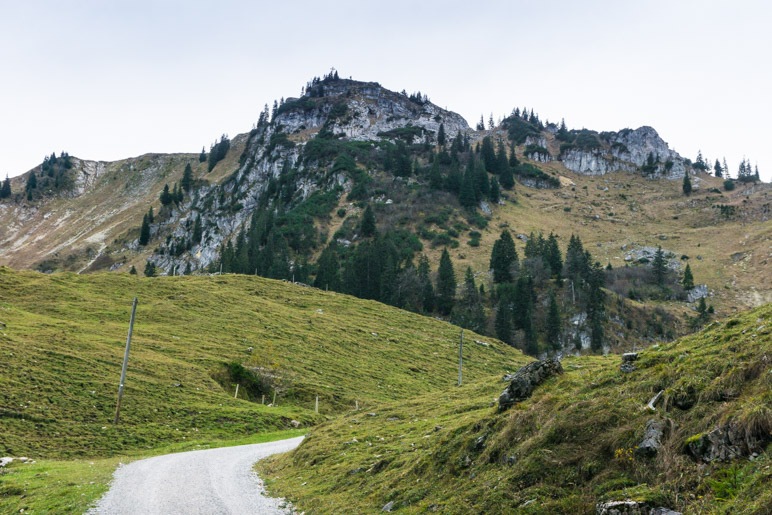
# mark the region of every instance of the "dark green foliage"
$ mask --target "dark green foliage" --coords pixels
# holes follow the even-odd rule
[[[509,283],[514,281],[514,274],[516,273],[518,265],[518,257],[513,238],[506,228],[494,243],[490,260],[490,267],[493,272],[493,281],[495,284],[502,283]]]
[[[686,170],[684,176],[682,186],[682,190],[684,195],[689,196],[691,196],[690,195],[692,191],[692,186],[688,170]]]
[[[546,336],[547,344],[552,350],[559,351],[562,347],[562,325],[560,312],[557,301],[555,291],[550,291],[548,311],[545,323],[546,329]]]
[[[506,190],[510,190],[514,187],[515,183],[512,168],[508,165],[501,173],[499,179],[501,186]]]
[[[656,172],[657,168],[657,161],[654,156],[652,152],[649,152],[646,162],[641,168],[641,172],[645,175],[650,175]]]
[[[446,179],[445,189],[449,192],[455,195],[460,195],[463,179],[462,175],[460,171],[458,163],[454,162],[451,166]]]
[[[27,193],[29,193],[33,191],[37,188],[37,177],[35,171],[31,172],[28,178],[25,189]]]
[[[482,141],[481,155],[485,169],[491,173],[498,173],[497,158],[492,141],[490,136],[485,136]]]
[[[719,178],[723,178],[723,173],[724,171],[718,159],[716,159],[714,166],[714,171],[715,177]]]
[[[376,221],[374,213],[372,208],[369,204],[365,209],[362,217],[362,221],[360,227],[360,232],[361,236],[366,237],[374,237],[377,233]]]
[[[130,268],[129,273],[131,275],[137,275],[137,271],[134,265],[133,264]]]
[[[558,245],[556,236],[551,232],[545,244],[542,255],[545,264],[551,271],[552,276],[559,280],[561,276],[563,265],[562,256]]]
[[[174,198],[171,193],[168,184],[165,184],[162,192],[159,196],[160,201],[163,206],[167,206],[173,202]]]
[[[437,134],[437,141],[438,145],[443,146],[445,145],[446,141],[446,135],[444,125],[443,123],[440,123],[439,128]]]
[[[147,213],[143,217],[138,243],[143,246],[147,244],[150,238],[150,225]]]
[[[692,272],[689,264],[687,263],[682,281],[682,285],[685,290],[690,290],[694,288],[694,280]]]
[[[567,277],[575,282],[581,281],[587,274],[589,270],[589,263],[582,243],[579,237],[572,234],[566,252],[566,257],[565,264]]]
[[[664,253],[660,245],[658,248],[654,256],[652,263],[652,273],[655,281],[657,285],[662,286],[664,285],[667,272],[667,264]]]
[[[538,136],[540,133],[540,129],[537,123],[533,122],[533,123],[518,116],[511,116],[502,121],[502,126],[508,130],[509,138],[517,145],[523,144],[528,136]]]
[[[230,141],[227,136],[223,134],[220,139],[220,141],[212,145],[208,158],[208,170],[210,173],[220,161],[225,158],[230,147]]]
[[[474,164],[474,159],[472,156],[467,166],[463,178],[459,195],[459,201],[462,206],[467,209],[472,210],[477,206],[477,196],[476,192],[477,180],[477,176]]]
[[[545,173],[535,166],[529,163],[520,163],[514,171],[517,176],[535,181],[538,187],[549,188],[560,188],[560,181],[555,177]],[[503,184],[503,177],[502,179],[502,186]]]
[[[441,172],[439,158],[435,158],[430,169],[429,176],[429,185],[431,189],[438,190],[442,189],[443,185],[443,177]]]
[[[494,204],[498,204],[501,197],[501,193],[499,183],[497,179],[494,176],[490,181],[490,189],[489,198],[490,202]]]
[[[202,223],[200,215],[197,215],[194,223],[191,240],[193,244],[200,244],[202,240],[203,232]]]
[[[152,206],[151,206],[147,214],[148,222],[151,224],[153,224],[155,220],[154,217],[154,211]]]
[[[317,273],[314,281],[313,286],[322,289],[336,291],[341,291],[340,265],[337,252],[334,246],[330,245],[324,249],[317,263]]]
[[[439,312],[443,315],[449,315],[451,312],[455,303],[456,285],[456,280],[452,262],[446,248],[442,253],[439,265],[438,271],[436,291],[436,305]]]
[[[490,183],[488,175],[483,165],[480,161],[475,160],[475,193],[477,201],[479,201],[489,197],[490,193]]]
[[[436,301],[434,288],[430,276],[431,271],[429,261],[426,255],[421,255],[417,272],[419,284],[421,288],[421,308],[424,313],[429,313],[434,311]]]
[[[148,260],[145,267],[144,271],[144,275],[147,277],[153,277],[156,275],[157,271],[155,264]]]
[[[413,143],[415,139],[421,137],[425,133],[425,129],[417,126],[407,125],[407,126],[396,128],[391,130],[378,133],[378,136],[388,139],[399,140],[409,145]]]
[[[469,329],[478,333],[483,333],[485,326],[485,315],[479,291],[476,286],[472,269],[468,267],[465,274],[464,285],[461,296],[455,304],[452,310],[451,317],[451,322],[464,328]]]
[[[709,166],[704,159],[702,155],[701,150],[699,150],[696,158],[695,161],[692,166],[695,169],[701,171],[707,171],[709,168]]]
[[[182,191],[189,192],[193,184],[193,174],[192,169],[189,163],[187,163],[183,172],[183,175],[180,184]]]
[[[199,156],[199,162],[202,163],[206,161],[207,159],[207,155],[204,147],[202,147],[202,150]]]
[[[12,194],[11,184],[10,180],[8,176],[7,175],[0,189],[0,199],[2,199],[9,198]]]
[[[730,178],[729,178],[725,180],[724,181],[723,186],[725,191],[731,191],[735,189],[735,185],[734,181]]]
[[[497,293],[499,301],[496,308],[496,314],[494,324],[494,330],[497,338],[511,345],[514,343],[513,334],[513,300],[515,293],[514,285],[511,283],[506,283],[499,286]]]
[[[604,328],[603,323],[606,317],[605,306],[605,294],[602,289],[604,282],[603,268],[598,261],[590,268],[588,280],[587,318],[590,328],[590,341],[591,347],[594,351],[598,352],[602,351],[604,340]]]

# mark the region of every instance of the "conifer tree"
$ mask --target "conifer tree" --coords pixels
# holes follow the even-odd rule
[[[154,222],[154,211],[152,205],[149,209],[147,216],[148,218],[148,222],[151,224],[155,223]]]
[[[7,174],[0,190],[0,199],[9,198],[12,194],[11,183]]]
[[[563,265],[562,256],[558,245],[556,236],[551,232],[545,244],[543,256],[545,263],[551,271],[552,277],[553,275],[559,281],[561,276]]]
[[[461,173],[459,169],[459,165],[457,161],[452,164],[450,169],[446,178],[446,185],[445,187],[447,191],[455,195],[460,195],[461,188],[463,180]]]
[[[145,267],[144,271],[144,275],[147,277],[153,277],[155,276],[157,271],[156,267],[154,263],[148,260]]]
[[[692,191],[692,186],[688,171],[689,170],[685,170],[682,186],[682,190],[684,194],[685,195],[689,197]]]
[[[199,157],[199,162],[202,163],[206,161],[207,159],[207,155],[204,147],[203,146],[200,154]]]
[[[598,261],[594,265],[590,266],[588,281],[587,319],[590,327],[590,341],[591,347],[594,351],[598,352],[602,350],[604,341],[604,330],[603,323],[605,319],[605,295],[602,290],[604,279],[603,269]]]
[[[439,265],[436,290],[436,303],[439,313],[443,315],[450,315],[455,302],[456,284],[455,275],[452,262],[446,248],[442,253]]]
[[[514,285],[510,283],[500,284],[497,290],[498,303],[496,309],[496,314],[494,324],[494,328],[495,334],[498,339],[511,345],[513,342],[513,307]]]
[[[562,343],[561,338],[562,328],[561,317],[555,293],[554,291],[550,291],[549,304],[546,320],[546,337],[548,346],[553,350],[557,351],[562,348]]]
[[[716,159],[715,162],[714,167],[714,171],[715,177],[720,178],[724,177],[723,176],[723,170],[721,165],[718,159]]]
[[[425,254],[419,258],[418,277],[422,290],[422,308],[424,313],[430,313],[434,311],[435,307],[435,291],[430,276],[430,266],[429,261]]]
[[[472,211],[477,205],[476,182],[476,175],[474,163],[474,157],[470,157],[470,159],[464,174],[459,195],[459,201],[462,206]]]
[[[444,146],[446,142],[446,135],[444,125],[443,123],[440,123],[439,128],[437,134],[437,141],[439,146]]]
[[[432,189],[438,190],[442,189],[443,183],[443,179],[440,167],[439,158],[436,156],[432,163],[429,174],[429,184]]]
[[[667,270],[667,265],[664,253],[660,245],[655,253],[654,258],[652,262],[652,270],[653,276],[657,285],[663,286],[665,281]]]
[[[494,176],[490,181],[490,189],[489,198],[490,202],[494,204],[498,204],[500,200],[501,196],[501,192],[499,182]]]
[[[485,315],[479,292],[475,284],[474,277],[471,267],[468,267],[465,274],[464,286],[461,296],[455,304],[451,314],[451,322],[455,324],[479,333],[483,331],[485,323]]]
[[[506,190],[512,190],[515,185],[514,177],[511,166],[507,166],[500,174],[499,180],[502,187]]]
[[[498,173],[497,166],[497,158],[492,141],[490,136],[485,136],[482,141],[481,154],[485,169],[490,173]]]
[[[192,186],[193,182],[193,178],[192,169],[189,162],[187,163],[183,172],[183,175],[180,184],[181,187],[184,192],[189,192]]]
[[[329,245],[322,253],[317,263],[317,272],[313,286],[317,288],[334,291],[340,291],[341,287],[340,269],[340,265],[337,253],[333,245]]]
[[[503,141],[500,139],[498,143],[496,155],[496,162],[495,169],[494,173],[499,175],[503,173],[505,169],[509,167],[509,162]]]
[[[360,232],[363,237],[371,237],[375,236],[377,232],[375,215],[370,205],[368,204],[364,211],[360,228]]]
[[[514,273],[517,267],[518,261],[518,257],[513,238],[508,230],[504,229],[499,238],[494,243],[491,254],[490,263],[490,267],[493,272],[493,281],[495,284],[502,283],[510,283],[514,281]]]
[[[139,245],[143,246],[147,245],[150,238],[150,226],[147,213],[143,217],[142,225],[141,226],[139,239],[138,241]]]
[[[478,131],[482,131],[485,130],[485,126],[484,121],[482,113],[479,121],[476,126],[476,130]]]
[[[195,220],[193,228],[192,236],[191,240],[193,244],[200,244],[202,241],[203,232],[201,218],[198,214]],[[252,268],[250,265],[250,271]]]
[[[682,281],[682,285],[685,290],[690,290],[694,288],[694,280],[692,272],[689,264],[687,263]]]
[[[134,265],[133,264],[130,268],[129,273],[131,275],[137,275],[137,271]]]
[[[173,200],[173,198],[169,188],[168,183],[164,185],[162,193],[160,194],[159,199],[162,205],[165,206],[170,205]]]
[[[490,183],[488,175],[482,162],[475,160],[475,193],[477,201],[480,201],[490,196]]]

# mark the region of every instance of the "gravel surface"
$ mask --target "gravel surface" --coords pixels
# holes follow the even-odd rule
[[[299,445],[303,437],[266,443],[179,453],[160,456],[133,462],[117,469],[110,490],[88,514],[140,514],[144,515],[161,514],[281,514],[292,513],[284,499],[265,497],[262,483],[252,469],[255,462],[272,454],[290,451]]]

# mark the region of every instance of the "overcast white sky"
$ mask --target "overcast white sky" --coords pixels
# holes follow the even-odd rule
[[[589,128],[600,131],[652,125],[681,155],[694,159],[699,149],[710,160],[726,157],[734,176],[743,156],[758,166],[765,181],[772,177],[772,157],[768,129],[772,120],[772,6],[761,0],[710,1],[666,0],[504,1],[365,1],[113,0],[0,0],[0,177],[18,175],[40,163],[45,155],[63,150],[84,159],[115,160],[151,152],[198,152],[225,132],[231,136],[250,130],[264,104],[282,97],[297,96],[306,81],[335,67],[343,77],[379,82],[389,89],[426,92],[434,103],[459,113],[473,126],[481,115],[505,116],[516,106],[533,108],[543,120],[558,121],[564,117],[569,128]]]

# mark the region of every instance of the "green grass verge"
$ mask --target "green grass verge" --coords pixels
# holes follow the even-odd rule
[[[0,513],[84,513],[107,491],[113,472],[119,465],[147,457],[175,452],[238,445],[268,442],[302,435],[306,430],[289,430],[285,431],[259,434],[237,440],[210,442],[191,442],[177,443],[155,449],[149,452],[132,453],[125,456],[87,460],[43,460],[28,464],[16,462],[4,469],[0,469]]]
[[[772,354],[772,304],[724,322],[714,322],[703,332],[643,351],[632,374],[619,371],[619,356],[570,358],[563,361],[564,374],[546,382],[527,400],[500,414],[492,401],[505,388],[499,376],[405,401],[381,405],[370,413],[355,412],[312,430],[296,452],[257,464],[274,494],[288,498],[305,513],[378,513],[388,501],[401,513],[594,513],[597,502],[630,498],[688,513],[769,513],[772,508],[772,466],[767,452],[749,462],[747,457],[727,463],[699,464],[685,452],[688,438],[731,422],[740,426],[747,436],[769,441],[772,424],[772,374],[768,357]],[[635,453],[649,419],[662,420],[668,429],[660,452],[652,459]],[[644,407],[659,390],[665,391],[654,413]]]

